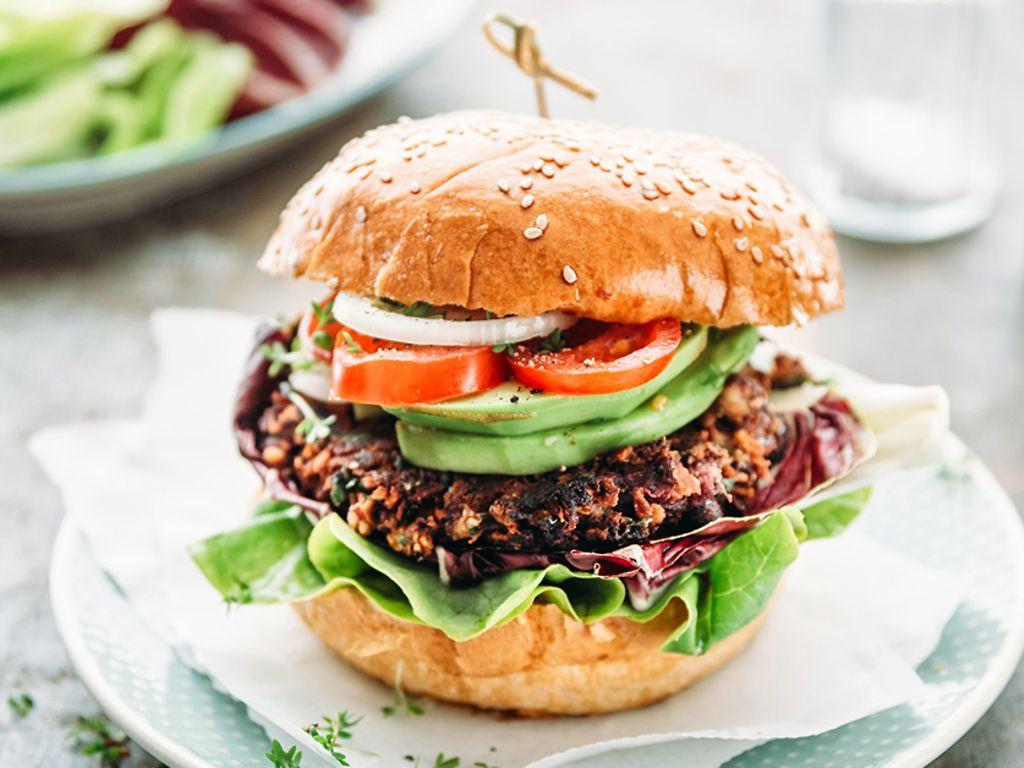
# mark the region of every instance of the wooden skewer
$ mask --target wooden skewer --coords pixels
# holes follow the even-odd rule
[[[553,66],[541,53],[534,24],[502,13],[494,13],[483,22],[483,31],[487,39],[498,51],[511,58],[522,71],[533,80],[538,111],[542,118],[550,118],[544,81],[548,79],[580,95],[592,100],[597,97],[598,92],[592,85],[570,73]],[[514,32],[511,46],[499,38],[496,30],[497,24],[509,27]]]

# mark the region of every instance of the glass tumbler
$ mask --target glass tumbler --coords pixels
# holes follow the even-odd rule
[[[952,236],[981,224],[992,212],[997,184],[990,111],[992,53],[995,0],[827,0],[825,13],[824,88],[818,146],[808,185],[812,195],[837,231],[864,239],[888,242],[921,242]]]

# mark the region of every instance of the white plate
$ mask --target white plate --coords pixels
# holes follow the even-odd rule
[[[877,486],[874,499],[857,524],[860,532],[897,547],[921,562],[955,568],[969,584],[965,601],[949,623],[935,652],[918,668],[932,695],[923,701],[906,704],[814,737],[769,742],[728,762],[728,768],[774,768],[843,766],[847,768],[919,768],[940,755],[982,716],[1011,677],[1024,648],[1024,528],[1017,510],[988,470],[957,442],[956,449],[965,459],[940,471],[918,470]],[[247,718],[244,706],[214,689],[208,678],[191,670],[141,622],[89,554],[86,544],[70,522],[64,521],[54,549],[50,590],[58,627],[76,671],[107,713],[144,747],[170,765],[185,768],[226,768],[266,766],[267,735]],[[590,759],[580,765],[664,766],[672,764],[671,743]],[[513,757],[498,753],[493,761],[504,768],[515,764]]]
[[[349,47],[334,77],[316,90],[275,107],[228,124],[200,140],[173,149],[157,147],[131,150],[111,156],[0,171],[0,230],[25,231],[71,227],[126,216],[186,194],[237,173],[300,136],[302,132],[360,103],[418,66],[435,49],[449,37],[474,6],[473,0],[377,0],[374,11],[356,20]]]

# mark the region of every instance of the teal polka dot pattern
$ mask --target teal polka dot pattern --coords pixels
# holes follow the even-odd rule
[[[917,669],[930,691],[928,698],[896,707],[815,737],[774,740],[745,753],[727,763],[727,768],[874,768],[893,764],[956,713],[974,690],[1007,639],[1009,627],[1021,620],[1012,614],[1021,604],[1020,564],[1015,560],[1018,552],[1004,540],[1005,526],[991,525],[991,516],[984,513],[992,501],[991,488],[976,481],[977,461],[966,457],[962,466],[916,472],[912,477],[891,481],[879,486],[857,529],[891,546],[896,546],[924,563],[959,570],[969,585],[967,597],[947,625],[934,652]]]
[[[964,575],[968,596],[947,626],[936,649],[918,670],[929,689],[929,696],[813,737],[775,740],[744,753],[727,763],[728,768],[877,768],[923,764],[902,760],[968,704],[969,698],[1007,646],[1011,630],[1020,623],[1024,596],[1014,523],[991,513],[993,507],[1006,504],[973,460],[966,459],[958,469],[922,470],[880,485],[857,526],[859,531],[929,564],[955,569]],[[246,768],[267,765],[264,755],[269,746],[265,732],[248,719],[244,706],[214,689],[209,679],[191,670],[139,620],[90,556],[83,542],[76,544],[66,572],[70,578],[76,631],[109,690],[153,729],[190,752],[190,768]],[[621,751],[623,765],[646,766],[642,749]]]
[[[245,707],[230,697],[215,690],[209,678],[194,671],[183,663],[168,646],[149,630],[130,608],[116,587],[92,560],[83,542],[73,550],[75,560],[66,571],[73,575],[72,595],[76,624],[82,641],[108,687],[113,689],[117,697],[151,727],[190,752],[194,759],[194,765],[212,768],[265,768],[267,761],[264,756],[270,745],[265,732],[248,718]]]

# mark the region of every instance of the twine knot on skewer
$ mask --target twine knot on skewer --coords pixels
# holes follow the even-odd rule
[[[502,13],[496,13],[487,18],[483,25],[484,34],[490,43],[500,52],[512,59],[523,73],[530,77],[534,82],[538,111],[542,118],[550,118],[544,85],[544,80],[548,79],[586,98],[593,100],[598,96],[597,90],[584,80],[570,73],[553,66],[541,53],[534,24]],[[499,39],[496,28],[500,24],[513,30],[513,38],[511,44]]]

